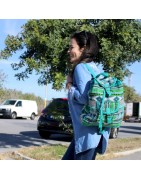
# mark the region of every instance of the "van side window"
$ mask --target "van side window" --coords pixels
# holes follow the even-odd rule
[[[16,105],[16,107],[21,107],[22,105],[22,101],[18,101]]]

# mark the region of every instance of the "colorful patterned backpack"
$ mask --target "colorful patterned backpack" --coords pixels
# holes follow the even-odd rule
[[[104,130],[104,127],[116,128],[120,127],[124,114],[124,91],[122,82],[118,79],[114,77],[110,77],[108,73],[101,73],[96,76],[95,75],[92,69],[88,64],[84,64],[87,68],[91,74],[92,76],[90,87],[90,89],[88,93],[88,99],[89,97],[88,104],[87,103],[82,110],[81,117],[82,124],[86,126],[98,126],[99,130],[99,133],[102,134]]]

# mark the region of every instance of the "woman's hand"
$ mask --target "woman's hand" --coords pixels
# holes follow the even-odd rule
[[[66,89],[70,89],[72,85],[72,77],[69,75],[67,76]]]

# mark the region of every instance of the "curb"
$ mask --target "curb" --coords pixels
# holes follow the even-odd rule
[[[141,148],[139,148],[137,149],[131,150],[122,152],[114,153],[112,153],[116,156],[125,156],[133,154],[137,152],[141,151]],[[23,160],[35,160],[37,159],[33,159],[29,157],[25,156],[20,153],[18,153],[14,152],[14,154],[18,156]]]
[[[21,153],[13,152],[13,154],[19,157],[23,160],[36,160],[29,157],[22,155]]]
[[[114,159],[112,160],[117,160],[114,158],[119,157],[120,158],[122,156],[127,156],[133,154],[137,152],[141,152],[141,148],[137,148],[139,149],[135,149],[126,151],[113,153],[114,156],[115,154],[115,157],[114,157],[110,160]],[[12,154],[16,156],[22,160],[37,160],[32,158],[31,158],[20,153],[15,151],[13,151]],[[15,159],[9,158],[4,159],[7,160],[13,160]],[[105,156],[107,155],[109,154],[105,154]]]
[[[133,154],[136,152],[137,152],[141,151],[141,148],[139,148],[137,149],[131,150],[122,152],[114,153],[114,155],[118,156],[121,155],[119,156],[124,156],[128,155]]]

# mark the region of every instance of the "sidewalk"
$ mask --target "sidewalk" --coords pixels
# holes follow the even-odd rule
[[[141,148],[133,150],[132,150],[119,153],[117,153],[117,155],[121,155],[122,156],[112,159],[115,160],[141,160]]]

